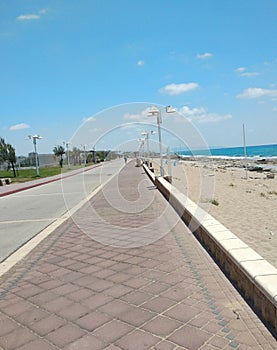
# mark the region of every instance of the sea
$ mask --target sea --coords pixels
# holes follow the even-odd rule
[[[202,157],[221,158],[225,159],[226,158],[230,158],[235,159],[244,158],[244,147],[230,147],[226,148],[223,147],[219,148],[212,148],[203,150],[193,150],[185,149],[176,151],[175,153],[183,157]],[[247,158],[258,159],[277,159],[277,144],[267,144],[269,145],[246,146],[246,154]]]

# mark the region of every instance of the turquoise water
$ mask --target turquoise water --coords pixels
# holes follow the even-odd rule
[[[180,150],[176,152],[180,155],[185,156],[206,156],[224,158],[239,158],[244,157],[244,147],[231,147],[227,148],[213,148],[205,150]],[[273,158],[277,157],[277,144],[273,144],[269,145],[247,146],[246,149],[247,157],[266,158]]]

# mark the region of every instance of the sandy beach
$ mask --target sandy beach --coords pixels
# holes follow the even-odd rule
[[[172,161],[172,184],[223,224],[236,235],[269,262],[277,268],[277,222],[276,218],[277,206],[277,173],[275,173],[273,179],[267,177],[268,172],[247,171],[248,179],[246,179],[246,173],[241,162],[235,161],[202,159],[198,160],[184,160]],[[164,169],[167,170],[167,164]]]

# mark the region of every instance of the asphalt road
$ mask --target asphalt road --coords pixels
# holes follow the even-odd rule
[[[0,198],[0,263],[21,246],[53,222],[86,198],[89,194],[119,171],[123,165],[123,160],[117,160],[103,163],[103,165],[67,178],[10,195]]]

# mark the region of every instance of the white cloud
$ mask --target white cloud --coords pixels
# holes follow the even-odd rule
[[[17,16],[16,19],[18,21],[25,21],[34,20],[38,20],[42,17],[40,16],[43,15],[47,13],[48,11],[48,9],[44,8],[40,10],[39,10],[37,14],[33,13],[34,14],[25,14]]]
[[[235,68],[235,72],[236,72],[240,75],[238,76],[245,77],[250,77],[259,75],[259,73],[255,72],[247,72],[247,69],[244,67],[240,67],[236,69]]]
[[[138,66],[143,66],[144,65],[144,61],[143,60],[139,60],[137,63]]]
[[[276,97],[277,95],[277,90],[271,89],[253,88],[247,88],[249,89],[245,89],[241,94],[237,95],[238,98],[253,99],[269,96],[267,97]]]
[[[246,68],[244,67],[240,67],[236,69],[235,72],[242,73],[246,71]]]
[[[196,89],[199,85],[196,83],[185,83],[177,84],[173,83],[167,85],[158,91],[161,93],[164,93],[170,95],[176,95],[188,92],[189,91]]]
[[[21,124],[17,124],[10,127],[9,130],[13,131],[18,130],[26,129],[30,128],[30,125],[25,123],[19,123]]]
[[[40,15],[34,14],[28,14],[24,15],[19,15],[16,19],[19,21],[37,20],[40,19]]]
[[[259,75],[259,73],[257,72],[245,72],[241,74],[240,75],[240,76],[245,77],[250,77]]]
[[[184,106],[178,111],[189,120],[193,122],[202,123],[213,123],[225,120],[232,118],[232,115],[229,114],[221,115],[214,113],[209,113],[207,109],[202,107],[198,108],[192,108],[192,109],[187,106]]]
[[[212,54],[207,52],[203,54],[197,54],[196,58],[199,59],[207,59],[212,57],[214,55]]]
[[[143,120],[147,118],[148,118],[148,114],[150,110],[150,108],[146,108],[146,109],[140,112],[141,113],[134,114],[130,113],[126,113],[123,115],[124,119],[129,120],[138,121]]]
[[[43,14],[47,13],[48,11],[48,9],[44,8],[46,9],[42,9],[38,11],[38,13]]]

